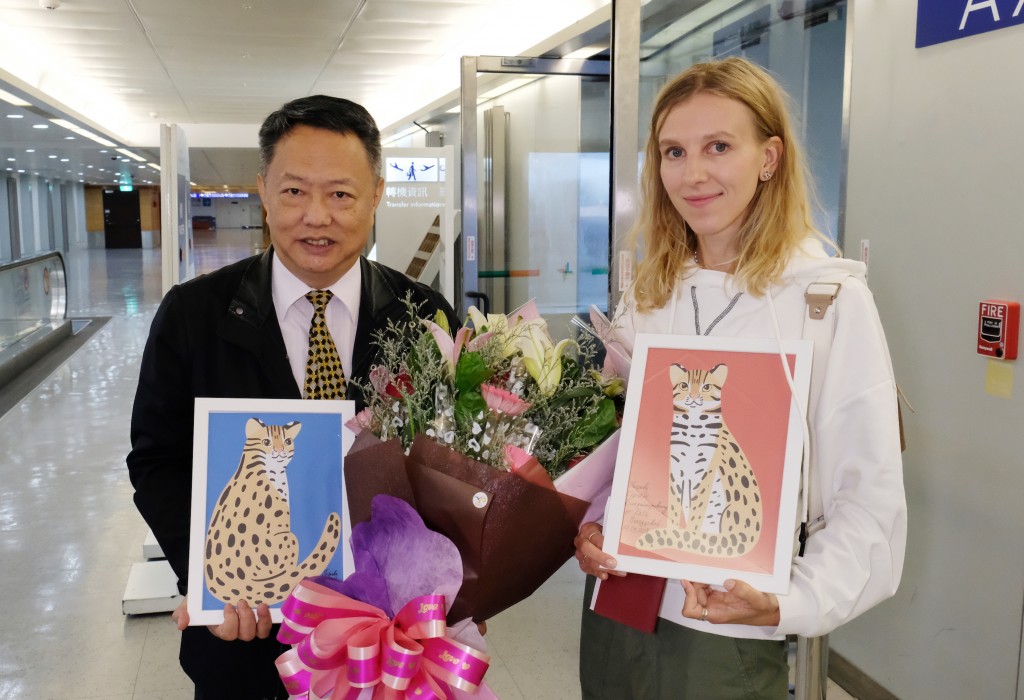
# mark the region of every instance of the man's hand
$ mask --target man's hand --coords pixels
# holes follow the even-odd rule
[[[269,607],[265,604],[258,605],[255,614],[246,601],[242,600],[235,606],[226,603],[224,610],[224,622],[218,625],[209,625],[208,629],[215,636],[225,641],[250,641],[255,638],[265,639],[269,637],[272,624]],[[172,619],[176,622],[178,630],[182,631],[188,626],[190,618],[187,609],[187,598],[178,607],[172,614]]]

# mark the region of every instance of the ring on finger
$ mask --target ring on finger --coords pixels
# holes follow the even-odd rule
[[[708,609],[705,607],[703,607],[702,612],[700,619],[700,621],[705,622],[709,621],[708,620]]]
[[[596,530],[595,530],[588,536],[587,540],[593,544],[592,541],[592,537],[596,535],[600,531]]]

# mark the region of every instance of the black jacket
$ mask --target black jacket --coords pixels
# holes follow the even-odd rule
[[[155,316],[142,361],[131,426],[132,449],[126,460],[138,508],[155,535],[179,581],[179,588],[184,594],[187,581],[194,401],[195,397],[300,399],[302,394],[292,375],[273,303],[271,287],[272,248],[263,254],[241,261],[170,289]],[[365,382],[375,358],[374,333],[387,325],[388,319],[401,320],[408,317],[404,299],[410,292],[423,317],[432,317],[437,310],[444,310],[453,329],[459,324],[451,307],[441,295],[385,266],[360,258],[362,285],[350,376]],[[349,382],[348,397],[357,401],[357,410],[363,408],[359,388]]]

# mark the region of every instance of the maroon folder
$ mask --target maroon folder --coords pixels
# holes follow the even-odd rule
[[[623,577],[609,575],[607,580],[601,581],[596,593],[593,608],[594,612],[615,621],[646,633],[654,633],[667,580],[664,578],[632,573]]]

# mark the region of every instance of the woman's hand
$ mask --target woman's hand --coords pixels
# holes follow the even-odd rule
[[[581,526],[580,530],[574,541],[576,552],[575,556],[579,563],[580,569],[585,573],[596,577],[602,580],[606,580],[609,574],[620,576],[626,576],[625,572],[615,571],[617,564],[614,558],[600,551],[604,540],[601,526],[596,523],[590,522]]]
[[[724,582],[725,591],[719,591],[706,584],[694,583],[683,580],[682,584],[686,592],[686,597],[682,613],[684,617],[705,621],[714,624],[739,624],[776,627],[780,623],[779,600],[774,594],[761,593],[743,581],[730,579]]]
[[[255,638],[265,639],[269,636],[272,624],[269,607],[265,604],[260,604],[254,613],[246,601],[241,600],[236,607],[226,603],[224,610],[224,622],[219,625],[209,625],[208,629],[215,636],[225,641],[250,641]],[[179,631],[183,631],[189,624],[190,619],[187,608],[187,597],[179,605],[172,614],[172,619],[176,624]]]

